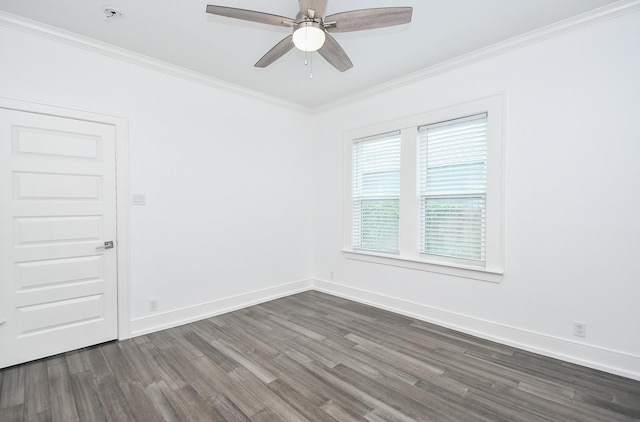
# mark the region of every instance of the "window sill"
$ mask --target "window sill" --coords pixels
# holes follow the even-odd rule
[[[431,262],[403,257],[347,250],[343,250],[342,252],[346,259],[373,263],[416,270],[441,274],[495,283],[501,283],[505,271],[499,270],[491,270],[483,268],[478,268],[462,266],[453,266],[449,264],[442,264],[435,262]]]

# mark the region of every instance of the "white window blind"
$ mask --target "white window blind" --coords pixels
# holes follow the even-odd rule
[[[452,261],[461,261],[477,265],[484,265],[486,257],[486,215],[487,157],[487,113],[420,127],[418,141],[418,193],[420,200],[420,210],[421,254]]]
[[[354,249],[376,252],[397,254],[399,250],[400,162],[400,152],[401,148],[399,131],[354,141],[352,149],[352,243]]]

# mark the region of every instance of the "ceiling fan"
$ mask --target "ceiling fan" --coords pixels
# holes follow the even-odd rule
[[[295,19],[256,11],[215,5],[207,5],[206,12],[211,14],[260,23],[293,28],[293,33],[286,37],[265,54],[254,66],[262,68],[266,67],[281,57],[295,46],[304,51],[316,51],[333,66],[343,72],[354,66],[346,53],[330,33],[347,32],[373,29],[409,23],[412,17],[412,7],[396,7],[361,9],[337,13],[323,18],[327,0],[299,0],[300,10]]]

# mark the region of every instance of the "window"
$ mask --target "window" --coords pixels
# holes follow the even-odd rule
[[[353,249],[398,254],[399,226],[400,167],[400,141],[399,132],[395,133],[369,139],[356,140],[353,144],[353,151],[352,155],[353,163],[353,207]]]
[[[367,128],[345,133],[345,174],[349,176],[345,192],[345,234],[343,251],[348,258],[498,282],[503,270],[503,173],[502,96],[499,95]]]
[[[483,114],[430,125],[419,128],[418,135],[418,192],[420,204],[420,254],[466,261],[470,265],[485,265],[485,243],[487,136],[487,113]]]

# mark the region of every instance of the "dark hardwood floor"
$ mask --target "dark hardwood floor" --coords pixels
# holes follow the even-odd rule
[[[263,422],[286,421],[617,421],[640,420],[640,382],[529,353],[357,303],[316,292],[306,292],[183,326],[120,342],[113,342],[1,370],[0,375],[0,421],[246,421]]]

